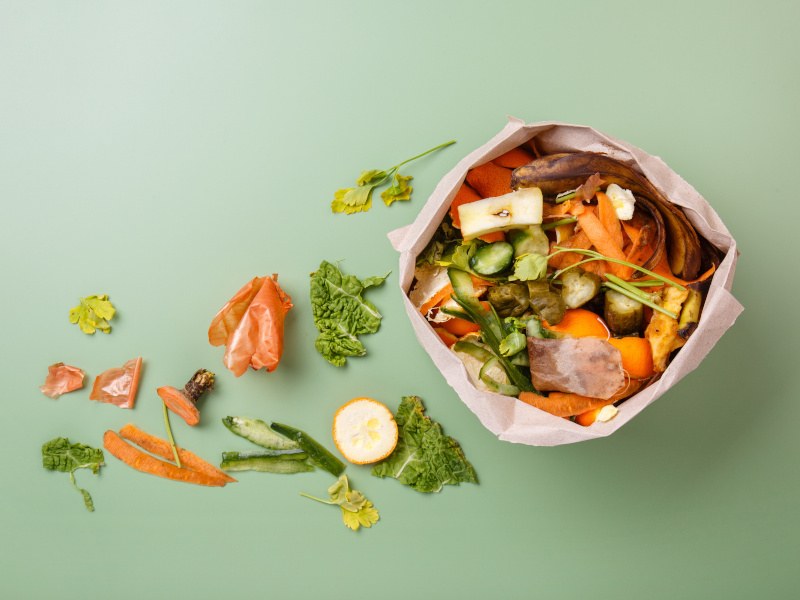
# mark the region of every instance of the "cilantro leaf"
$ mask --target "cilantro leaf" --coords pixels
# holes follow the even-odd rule
[[[311,275],[310,297],[315,325],[320,332],[314,346],[327,361],[336,366],[344,366],[347,357],[366,355],[366,349],[357,336],[377,332],[382,318],[376,307],[362,296],[363,291],[370,287],[381,285],[389,274],[379,277],[371,277],[361,281],[353,275],[344,275],[336,265],[323,261],[318,270]]]
[[[116,310],[112,303],[108,299],[108,295],[93,295],[80,299],[80,304],[70,309],[69,316],[70,323],[78,324],[82,332],[90,335],[94,334],[97,329],[105,333],[110,333],[111,327],[108,321],[114,317]]]
[[[386,205],[389,206],[396,201],[409,201],[413,191],[413,187],[408,184],[414,178],[411,176],[403,176],[397,171],[394,176],[394,184],[381,193],[381,197]]]
[[[346,475],[341,475],[337,481],[328,488],[329,500],[324,500],[301,492],[301,496],[326,504],[340,506],[342,517],[345,526],[352,530],[358,530],[361,526],[369,528],[379,520],[379,514],[370,501],[360,492],[356,490],[350,490],[348,479]]]
[[[374,169],[363,171],[356,181],[356,188],[344,188],[335,192],[331,207],[332,212],[350,214],[369,211],[372,204],[372,194],[374,189],[384,185],[394,176],[394,184],[382,192],[381,196],[387,206],[398,200],[409,201],[414,188],[407,184],[413,177],[400,175],[398,171],[402,166],[438,150],[454,144],[456,140],[451,140],[401,162],[385,170]]]
[[[532,281],[540,279],[546,275],[547,271],[547,257],[534,253],[524,254],[515,259],[513,269],[513,274],[508,277],[509,281]]]
[[[338,190],[335,194],[331,205],[333,213],[340,213],[350,214],[370,210],[372,202],[371,198],[374,186],[368,185],[354,188],[347,188]]]
[[[477,476],[472,466],[467,460],[458,442],[443,433],[441,426],[426,416],[421,399],[415,396],[403,397],[395,418],[399,431],[399,438],[396,448],[388,458],[373,467],[372,475],[382,478],[392,477],[421,493],[440,492],[444,485],[458,485],[462,482],[477,483]]]
[[[45,443],[42,447],[42,461],[44,469],[69,473],[72,485],[83,497],[85,506],[90,512],[94,511],[93,501],[88,491],[77,486],[74,474],[77,469],[90,469],[94,474],[98,473],[100,468],[104,463],[104,455],[102,450],[78,443],[70,443],[68,438],[58,437]]]

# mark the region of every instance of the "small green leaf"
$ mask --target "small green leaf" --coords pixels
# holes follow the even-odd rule
[[[100,468],[104,463],[104,456],[103,451],[84,444],[70,442],[67,438],[59,437],[49,441],[42,446],[42,464],[45,469],[69,473],[72,485],[82,496],[86,507],[90,512],[94,512],[94,505],[88,491],[79,487],[75,479],[74,472],[79,469],[90,469],[94,474],[98,473]]]
[[[351,214],[359,212],[364,212],[370,209],[372,201],[371,198],[374,186],[369,185],[352,188],[341,189],[337,191],[331,205],[333,213],[340,213]]]
[[[407,184],[414,178],[411,176],[404,176],[399,174],[399,172],[394,175],[395,184],[383,191],[381,196],[385,204],[389,206],[396,201],[406,201],[410,200],[413,191],[413,187]]]
[[[379,170],[369,170],[367,171],[363,171],[355,183],[359,186],[373,185],[372,186],[378,185],[386,179],[388,175],[385,171]]]
[[[547,272],[547,257],[534,253],[525,254],[515,259],[513,274],[508,277],[509,281],[532,281],[537,280],[545,276]]]
[[[337,504],[341,509],[343,522],[350,530],[358,530],[361,526],[369,528],[379,520],[379,514],[370,501],[360,492],[349,488],[349,482],[346,475],[341,475],[337,481],[327,489],[331,500],[327,501],[304,493],[301,496],[326,504]]]

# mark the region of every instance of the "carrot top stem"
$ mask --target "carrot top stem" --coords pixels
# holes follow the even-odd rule
[[[173,452],[173,456],[177,467],[182,468],[182,466],[176,444],[174,440],[169,417],[169,412],[166,403],[162,401],[164,421],[167,435]]]

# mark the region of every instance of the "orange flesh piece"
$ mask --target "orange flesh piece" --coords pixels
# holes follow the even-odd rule
[[[502,167],[490,162],[474,168],[469,171],[466,176],[466,180],[478,194],[485,198],[500,196],[511,192],[511,178],[512,170],[507,168]]]
[[[499,166],[512,169],[520,167],[533,161],[535,157],[528,151],[522,147],[517,147],[494,159],[492,162]]]
[[[555,325],[543,324],[548,329],[557,332],[567,334],[573,337],[595,337],[606,339],[610,338],[610,333],[604,321],[596,314],[588,310],[580,308],[568,309],[565,313],[562,321]]]
[[[171,411],[181,417],[188,425],[193,426],[198,424],[200,419],[200,415],[198,410],[192,401],[180,390],[171,386],[157,387],[157,393]]]

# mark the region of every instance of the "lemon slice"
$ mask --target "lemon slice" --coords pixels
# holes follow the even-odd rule
[[[344,457],[353,464],[368,464],[376,462],[389,456],[396,446],[398,439],[398,429],[392,413],[385,405],[373,399],[361,397],[353,399],[338,409],[334,417],[332,434],[335,445]]]

